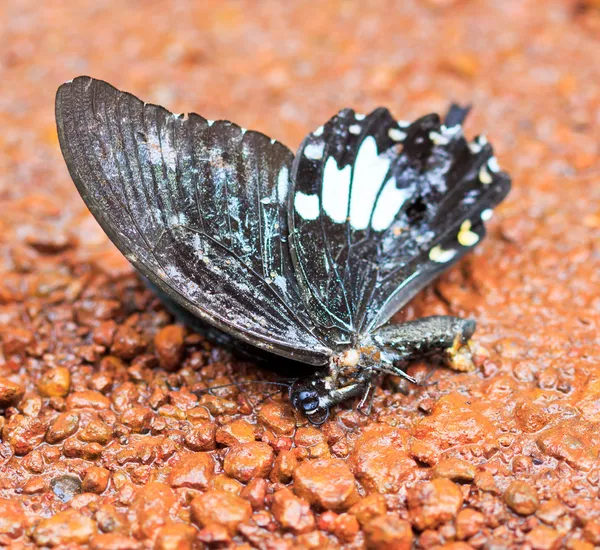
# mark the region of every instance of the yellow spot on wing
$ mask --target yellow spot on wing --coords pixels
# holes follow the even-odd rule
[[[475,245],[479,240],[479,235],[471,230],[471,223],[468,219],[462,223],[457,238],[458,241],[461,246],[468,247]]]

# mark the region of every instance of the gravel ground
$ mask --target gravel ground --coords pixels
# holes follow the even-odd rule
[[[322,1],[82,2],[4,0],[0,5],[0,375],[0,545],[16,548],[45,547],[105,550],[183,550],[208,547],[283,549],[317,548],[590,549],[600,545],[600,368],[598,331],[600,323],[600,63],[600,5],[597,0],[524,0]],[[486,132],[503,167],[513,175],[514,189],[491,223],[488,238],[478,250],[416,298],[397,318],[449,313],[477,318],[476,340],[490,353],[475,373],[458,373],[426,363],[411,366],[411,374],[432,384],[398,392],[399,380],[389,380],[378,392],[370,418],[340,406],[322,428],[310,427],[279,395],[253,408],[248,401],[261,401],[262,391],[231,388],[197,398],[190,390],[269,375],[254,365],[239,360],[175,323],[104,236],[79,199],[59,152],[52,103],[59,83],[87,73],[178,112],[194,110],[212,119],[225,118],[264,132],[295,148],[303,136],[345,105],[364,111],[385,104],[402,120],[445,108],[451,98],[475,104],[467,133]]]

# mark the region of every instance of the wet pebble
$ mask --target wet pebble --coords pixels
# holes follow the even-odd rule
[[[206,493],[195,497],[190,504],[192,519],[199,527],[205,527],[215,524],[219,525],[225,528],[229,534],[234,535],[239,525],[249,520],[252,514],[252,509],[249,503],[245,500],[228,492],[217,490],[211,490]]]
[[[465,540],[477,534],[484,525],[485,517],[481,512],[468,508],[466,508],[459,511],[455,520],[456,536],[459,540]]]
[[[134,500],[132,508],[136,516],[139,536],[151,538],[159,528],[169,522],[170,515],[176,503],[176,496],[173,490],[167,484],[156,482],[152,482],[140,488]]]
[[[284,529],[291,530],[296,533],[302,533],[310,531],[314,529],[315,519],[308,502],[299,498],[290,490],[286,488],[276,492],[273,496],[273,502],[271,508],[271,512],[275,518]]]
[[[169,475],[168,482],[173,488],[178,488],[185,487],[200,490],[206,490],[208,487],[214,474],[215,463],[213,459],[209,453],[196,452],[183,455],[177,463],[173,467]]]
[[[433,476],[436,478],[446,478],[456,482],[469,482],[473,480],[476,474],[476,468],[470,463],[460,459],[454,458],[449,458],[439,462],[433,469]]]
[[[94,536],[90,543],[90,550],[140,550],[142,547],[141,543],[135,539],[118,533],[105,533]]]
[[[224,461],[223,468],[227,474],[243,483],[247,483],[252,479],[256,477],[264,477],[268,476],[273,465],[274,457],[274,451],[268,444],[261,442],[251,442],[249,443],[239,444],[231,447]]]
[[[77,432],[79,428],[79,415],[76,413],[60,413],[54,421],[53,421],[48,430],[45,437],[46,441],[51,444],[56,444]]]
[[[535,513],[539,506],[539,502],[536,489],[526,482],[520,481],[514,481],[509,485],[504,494],[504,500],[510,509],[520,515],[526,516]]]
[[[256,427],[244,420],[237,419],[219,428],[216,432],[216,442],[229,447],[239,444],[255,442],[256,436]]]
[[[5,355],[9,355],[21,353],[34,341],[34,336],[31,331],[23,328],[12,326],[14,327],[3,327],[2,333],[0,335],[0,341],[2,344],[2,349]]]
[[[50,486],[53,492],[60,501],[65,503],[70,501],[75,496],[81,493],[82,489],[82,483],[79,477],[72,475],[63,475],[53,478],[50,482]]]
[[[361,436],[356,442],[348,461],[351,469],[358,480],[371,492],[388,493],[397,493],[401,488],[406,480],[417,468],[417,463],[406,453],[406,438],[404,434],[387,426],[376,425],[365,432]]]
[[[331,532],[341,541],[347,543],[354,540],[360,530],[360,525],[356,517],[348,513],[342,513],[337,516],[332,523],[331,528]]]
[[[596,545],[600,546],[600,520],[590,520],[586,522],[583,532],[583,535],[586,540]]]
[[[294,490],[297,495],[307,500],[310,504],[326,510],[344,511],[357,502],[358,498],[355,478],[344,461],[337,459],[308,460],[294,470]]]
[[[276,457],[272,471],[271,478],[272,480],[287,484],[292,480],[293,474],[298,464],[297,454],[292,451],[281,451]]]
[[[216,449],[216,427],[214,423],[210,422],[202,422],[195,425],[186,433],[184,441],[186,446],[193,451],[208,451]]]
[[[82,487],[83,491],[98,494],[100,494],[106,490],[111,477],[110,471],[102,467],[96,466],[92,466],[86,470],[82,483]]]
[[[371,550],[409,550],[412,548],[413,536],[411,525],[408,521],[400,519],[396,514],[388,514],[375,518],[365,525],[364,529],[367,548]]]
[[[26,521],[26,517],[22,505],[15,499],[8,499],[0,498],[0,534],[5,535],[12,539],[18,538],[24,532]]]
[[[41,395],[48,397],[65,397],[69,392],[71,381],[70,371],[65,367],[58,366],[47,371],[43,374],[38,383],[38,388]]]
[[[21,400],[24,394],[24,389],[18,384],[4,377],[0,377],[0,408],[6,408],[10,406],[17,405]]]
[[[425,483],[420,483],[408,490],[407,497],[409,511],[412,522],[418,530],[432,529],[455,518],[463,503],[463,494],[459,487],[448,479],[441,478]]]
[[[567,513],[566,507],[557,499],[551,499],[540,505],[536,512],[536,515],[540,520],[549,525],[555,525],[559,519]]]
[[[544,525],[539,525],[529,532],[526,537],[526,541],[533,550],[554,550],[561,547],[560,543],[564,535],[552,528]]]
[[[270,484],[263,478],[255,478],[246,485],[241,492],[241,496],[249,502],[254,510],[258,510],[264,508],[266,495]]]
[[[33,530],[32,535],[33,540],[40,546],[61,547],[71,544],[86,544],[96,532],[96,525],[93,520],[78,511],[71,509],[56,514],[48,518],[40,520]]]
[[[168,371],[174,371],[180,367],[185,354],[185,330],[182,326],[176,325],[167,325],[160,330],[156,335],[154,339],[154,344],[160,367]]]
[[[133,328],[126,325],[119,327],[115,333],[111,352],[118,357],[124,360],[130,360],[144,352],[147,344],[145,340],[141,334]]]
[[[84,423],[77,436],[79,440],[89,443],[97,443],[101,445],[105,445],[113,438],[113,429],[94,415]]]
[[[155,413],[150,408],[142,406],[134,406],[125,411],[121,418],[122,423],[126,426],[130,428],[133,433],[147,433],[150,429],[152,420]]]
[[[221,490],[238,496],[240,495],[244,487],[242,483],[235,479],[225,474],[217,474],[212,480],[211,485],[213,489]]]
[[[28,454],[44,440],[47,429],[46,423],[39,418],[35,418],[25,417],[21,415],[14,415],[4,427],[2,432],[4,441],[8,442],[16,455],[22,456]]]
[[[386,513],[387,508],[384,496],[378,493],[374,493],[360,500],[350,508],[349,513],[354,515],[363,527],[373,519]]]
[[[261,407],[258,415],[259,421],[274,433],[278,435],[289,435],[293,433],[296,425],[293,410],[288,403],[274,402],[268,402]]]
[[[193,550],[197,547],[195,542],[198,531],[190,525],[179,523],[174,524],[166,525],[159,530],[154,546],[154,550]]]
[[[98,391],[90,390],[71,393],[66,400],[66,407],[68,410],[79,409],[105,410],[110,408],[110,400]]]

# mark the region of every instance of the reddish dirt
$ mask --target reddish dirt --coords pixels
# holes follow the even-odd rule
[[[233,546],[243,548],[471,548],[590,549],[600,544],[600,367],[598,331],[600,327],[600,63],[600,4],[594,0],[363,2],[341,1],[309,3],[282,0],[177,2],[77,2],[6,0],[0,4],[0,351],[0,546],[117,550],[152,548],[164,550]],[[83,207],[60,156],[54,124],[53,99],[58,84],[80,74],[90,74],[176,111],[195,110],[210,118],[228,118],[296,147],[303,136],[345,105],[364,111],[386,104],[400,119],[443,110],[451,99],[474,102],[468,132],[485,130],[503,167],[514,177],[514,189],[491,223],[488,239],[477,251],[414,300],[398,318],[450,313],[477,318],[476,340],[490,352],[475,373],[436,369],[427,387],[411,387],[406,396],[389,383],[379,390],[371,418],[341,407],[321,429],[310,427],[279,397],[252,411],[245,398],[262,399],[260,391],[228,389],[199,399],[189,390],[262,375],[260,370],[178,326],[132,272]],[[410,368],[413,375],[424,379],[434,367],[423,363]]]

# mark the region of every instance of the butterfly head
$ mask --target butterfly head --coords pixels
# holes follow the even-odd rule
[[[330,391],[325,377],[314,376],[296,380],[290,388],[290,401],[294,407],[305,415],[312,424],[319,425],[324,423],[327,419],[329,415],[329,395]]]

